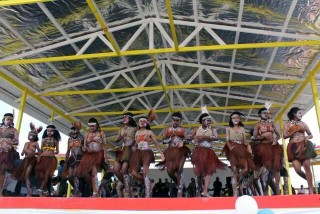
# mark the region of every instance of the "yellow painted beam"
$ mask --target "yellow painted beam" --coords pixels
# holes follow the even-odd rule
[[[228,110],[236,110],[255,109],[259,109],[264,107],[264,105],[243,105],[239,106],[231,106],[211,107],[207,107],[207,110],[211,111]],[[115,111],[111,112],[92,112],[72,113],[67,115],[74,116],[78,116],[76,117],[83,116],[96,116],[117,115],[121,115],[125,112],[121,111]],[[176,112],[178,111],[183,112],[197,111],[199,112],[201,111],[201,107],[190,107],[188,108],[177,108],[171,109]],[[134,111],[129,111],[135,115],[142,114],[146,114],[150,111],[148,110],[138,110]],[[168,108],[164,108],[160,109],[155,109],[155,113],[167,113],[172,111]],[[272,104],[272,108],[280,108],[286,106],[283,104]]]
[[[0,3],[0,7],[7,6],[13,6],[27,4],[39,3],[42,2],[42,3],[47,2],[52,2],[52,0],[1,0]]]
[[[140,50],[134,50],[120,51],[120,54],[113,52],[100,53],[88,54],[77,55],[63,56],[43,58],[39,58],[16,60],[12,60],[8,61],[0,62],[0,66],[8,65],[23,64],[27,64],[49,62],[67,61],[74,60],[90,59],[99,58],[103,58],[123,56],[145,55],[154,54],[181,52],[207,51],[219,50],[236,49],[272,48],[277,47],[303,46],[313,46],[320,45],[320,40],[305,40],[307,41],[283,42],[258,43],[239,44],[217,45],[202,46],[186,47],[180,47],[178,52],[173,48],[148,49]]]
[[[233,82],[218,83],[200,84],[193,84],[177,85],[167,86],[166,88],[170,90],[179,89],[184,89],[203,88],[221,87],[236,86],[247,86],[260,85],[279,84],[295,84],[303,82],[300,80],[266,80],[264,81],[253,81]]]
[[[21,99],[20,101],[20,105],[18,117],[16,128],[18,132],[19,133],[20,133],[22,121],[24,111],[25,107],[26,100],[27,94],[27,89],[26,89],[22,91],[22,95],[20,99]]]
[[[294,102],[300,95],[301,93],[309,83],[311,77],[312,79],[316,73],[320,70],[320,62],[318,62],[315,66],[309,73],[309,74],[308,78],[306,78],[295,93],[294,95],[288,103],[287,101],[287,104],[280,112],[275,120],[276,121],[282,120],[282,115],[288,111],[288,110]]]
[[[282,84],[297,84],[303,82],[299,80],[271,80],[269,81],[256,81],[234,82],[217,83],[199,84],[192,84],[176,85],[164,86],[163,84],[160,86],[145,87],[123,88],[112,89],[90,90],[77,90],[69,91],[53,92],[49,92],[41,93],[38,95],[45,96],[59,96],[81,94],[93,94],[112,93],[123,92],[146,91],[150,91],[163,90],[165,91],[170,90],[185,89],[208,88],[218,87],[239,86],[248,86],[259,85]],[[160,78],[162,79],[160,74]]]
[[[31,91],[30,90],[25,88],[26,87],[22,85],[18,82],[9,76],[7,75],[2,71],[0,73],[0,77],[13,85],[21,90],[26,90],[28,95],[35,100],[44,106],[53,111],[60,116],[70,122],[74,121],[73,120],[70,116],[64,115],[66,114],[62,111],[52,106],[52,105],[41,98],[39,97]]]
[[[125,88],[110,89],[92,90],[79,90],[69,91],[55,92],[51,92],[39,93],[40,96],[57,96],[72,95],[79,94],[77,95],[86,94],[93,94],[112,93],[119,93],[128,92],[147,91],[153,91],[162,90],[162,87],[160,86],[154,86],[152,87],[143,87]]]
[[[171,113],[172,111],[172,107],[170,106],[172,106],[169,98],[167,92],[166,88],[163,82],[162,76],[158,66],[156,62],[156,60],[154,56],[155,55],[151,55],[152,60],[157,74],[158,76],[159,81],[161,85],[162,89],[164,92],[165,98],[168,104],[168,106],[170,110]]]
[[[175,29],[173,16],[171,7],[170,0],[166,0],[166,7],[168,15],[170,28],[171,29],[172,39],[173,37],[174,47],[177,52],[179,49],[178,45],[179,46],[177,38],[176,31]]]
[[[106,36],[114,49],[118,55],[120,54],[120,50],[117,44],[112,35],[109,31],[108,28],[105,23],[99,12],[96,7],[94,2],[91,0],[86,0],[86,1],[98,22]]]

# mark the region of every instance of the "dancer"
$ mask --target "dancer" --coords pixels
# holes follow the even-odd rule
[[[217,169],[223,170],[226,165],[218,159],[212,147],[212,143],[218,139],[217,132],[215,128],[211,126],[212,121],[212,117],[208,114],[206,110],[202,109],[204,113],[202,113],[199,119],[200,127],[193,129],[191,136],[191,139],[193,139],[195,144],[195,148],[191,156],[191,162],[194,166],[194,173],[196,177],[197,191],[197,196],[201,195],[203,197],[210,197],[208,191],[209,186],[212,175],[216,172]],[[202,183],[204,183],[204,187],[202,190]]]
[[[120,149],[116,153],[116,157],[114,165],[113,171],[119,180],[116,187],[118,198],[123,196],[122,186],[124,185],[125,190],[124,197],[131,197],[130,184],[130,175],[128,174],[129,162],[132,152],[132,147],[135,141],[135,134],[138,128],[136,123],[133,117],[133,113],[128,112],[123,115],[123,121],[124,125],[119,131],[116,141],[116,143],[121,142],[122,144]]]
[[[38,141],[39,140],[38,135],[42,130],[42,126],[36,129],[33,123],[30,123],[30,127],[31,131],[29,132],[28,137],[29,142],[26,142],[23,149],[21,153],[21,157],[25,155],[25,157],[20,165],[15,171],[13,174],[13,177],[20,181],[24,181],[26,185],[27,193],[27,197],[30,197],[32,194],[32,190],[30,186],[30,176],[32,172],[33,172],[37,162],[36,152],[40,152]]]
[[[57,160],[55,156],[55,154],[59,154],[59,143],[61,139],[60,133],[59,132],[54,125],[48,125],[45,130],[42,137],[41,148],[37,158],[37,163],[35,168],[36,176],[37,177],[41,180],[41,182],[39,190],[39,195],[42,196],[46,195],[49,192],[44,190],[45,189],[49,180],[53,175],[57,167]]]
[[[14,170],[15,151],[14,146],[18,145],[19,143],[19,136],[18,132],[14,127],[13,118],[14,120],[14,115],[11,113],[5,113],[4,116],[0,125],[0,197],[2,197],[5,181],[5,172]]]
[[[91,118],[88,122],[89,129],[84,138],[84,144],[83,149],[84,153],[80,163],[78,166],[76,174],[81,177],[85,177],[88,181],[89,179],[92,186],[92,197],[98,197],[98,180],[97,175],[98,171],[103,167],[104,161],[108,161],[108,157],[106,155],[106,140],[105,133],[102,131],[98,122],[95,118]]]
[[[229,125],[226,129],[226,144],[223,149],[226,154],[226,156],[230,163],[233,176],[232,187],[233,185],[233,194],[235,197],[238,196],[238,188],[237,190],[238,182],[238,174],[240,179],[244,177],[250,170],[254,170],[255,166],[252,159],[252,151],[251,147],[246,140],[246,135],[243,123],[240,121],[240,117],[245,115],[239,112],[233,112],[230,116]],[[239,175],[237,170],[242,170]]]
[[[292,162],[294,168],[297,174],[301,177],[307,180],[309,192],[309,194],[313,194],[312,175],[310,167],[311,163],[310,159],[316,156],[313,146],[310,139],[314,138],[313,137],[307,124],[302,121],[302,112],[298,107],[294,107],[290,109],[287,115],[290,121],[285,123],[283,135],[285,139],[289,138],[289,143],[287,149],[288,158],[289,162]],[[301,171],[301,167],[303,167],[305,172]],[[304,136],[306,132],[307,136]]]
[[[132,176],[137,179],[144,182],[145,186],[145,198],[149,198],[151,193],[150,190],[150,180],[148,175],[150,163],[154,163],[155,161],[154,153],[150,147],[150,144],[153,142],[157,148],[161,155],[162,161],[166,160],[165,159],[164,155],[158,143],[155,135],[150,129],[149,120],[145,117],[139,118],[139,129],[136,133],[135,140],[137,147],[136,151],[132,155],[130,161],[130,167]],[[139,173],[141,170],[143,166],[142,175]],[[153,113],[148,114],[152,115]]]
[[[82,152],[83,142],[84,141],[83,137],[80,132],[81,127],[81,123],[79,122],[73,122],[72,125],[69,135],[68,144],[66,155],[66,162],[65,166],[68,173],[68,179],[74,190],[74,195],[72,196],[80,196],[79,187],[79,180],[76,174],[76,168],[79,164],[81,160],[82,156]]]
[[[253,139],[260,142],[255,146],[254,155],[254,161],[257,167],[265,167],[268,174],[262,178],[264,178],[263,185],[263,189],[266,195],[268,190],[266,184],[273,182],[273,179],[275,179],[275,190],[274,194],[280,194],[279,186],[280,178],[280,170],[282,166],[283,154],[283,150],[282,146],[278,144],[278,140],[280,139],[280,135],[277,129],[272,121],[271,121],[269,112],[267,108],[261,108],[258,112],[259,118],[260,116],[260,121],[256,124],[254,128]]]
[[[167,172],[170,177],[175,183],[178,187],[178,192],[177,196],[182,197],[184,181],[183,173],[183,169],[186,158],[190,155],[191,151],[185,144],[186,132],[185,128],[181,128],[182,114],[178,112],[172,114],[172,126],[165,128],[163,135],[163,141],[169,144],[167,149],[164,151],[165,161],[157,164],[156,166],[161,167],[167,167]]]

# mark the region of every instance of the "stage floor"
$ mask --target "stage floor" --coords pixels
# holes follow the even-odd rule
[[[183,212],[183,214],[199,213],[236,213],[235,206],[237,198],[233,197],[205,198],[153,198],[149,199],[139,198],[56,198],[52,197],[42,198],[36,197],[32,198],[22,197],[2,197],[0,200],[0,213],[4,213],[8,214],[8,210],[14,214],[31,213],[115,213],[119,214],[124,213],[135,213],[174,214]],[[283,196],[267,196],[253,197],[257,203],[259,210],[267,209],[276,213],[320,213],[320,194],[316,195],[305,195]]]

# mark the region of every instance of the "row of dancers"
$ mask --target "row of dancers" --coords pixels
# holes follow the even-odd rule
[[[117,191],[118,197],[132,197],[131,179],[133,178],[143,183],[145,187],[145,197],[151,197],[149,171],[150,164],[155,162],[155,155],[150,146],[153,142],[161,156],[161,161],[155,165],[161,169],[165,169],[178,188],[178,197],[182,196],[184,182],[183,169],[186,158],[190,157],[196,179],[197,196],[209,197],[208,189],[211,178],[216,171],[226,169],[227,165],[218,158],[213,146],[218,139],[216,128],[212,124],[212,118],[208,112],[202,113],[199,118],[199,127],[193,128],[188,136],[194,144],[192,152],[185,142],[187,138],[186,129],[181,126],[182,116],[180,112],[172,113],[172,123],[163,132],[163,141],[169,145],[163,152],[150,126],[150,122],[156,117],[154,113],[149,114],[148,117],[141,117],[137,124],[131,112],[123,113],[123,124],[117,135],[116,142],[119,146],[115,152],[116,156],[112,170],[118,179]],[[247,140],[247,134],[241,119],[244,115],[236,110],[230,116],[229,124],[226,128],[226,142],[222,151],[229,161],[232,175],[233,196],[238,196],[238,185],[242,178],[253,172],[255,179],[263,178],[262,187],[263,191],[267,191],[267,186],[275,182],[273,193],[279,195],[280,170],[283,164],[283,147],[279,144],[280,134],[271,119],[268,109],[263,108],[258,111],[260,119],[255,125],[251,139]],[[38,144],[38,135],[43,127],[36,128],[31,122],[28,139],[23,148],[21,155],[25,157],[19,167],[15,168],[13,164],[15,156],[15,148],[18,143],[18,133],[13,124],[13,114],[6,113],[0,126],[0,196],[2,196],[6,170],[12,172],[12,176],[18,180],[25,182],[28,196],[33,195],[29,177],[34,171],[37,178],[41,180],[39,191],[40,196],[45,196],[48,181],[53,176],[57,166],[57,160],[55,156],[59,151],[60,134],[54,125],[48,125],[42,136],[41,145]],[[88,120],[88,130],[83,137],[80,132],[81,123],[74,122],[70,130],[66,155],[65,174],[73,188],[73,196],[80,196],[79,185],[79,178],[83,178],[91,188],[93,197],[98,197],[98,183],[97,174],[102,169],[108,170],[109,159],[107,153],[107,143],[105,134],[95,117]],[[284,139],[290,138],[287,149],[288,159],[292,163],[296,173],[307,181],[310,195],[313,191],[310,159],[316,156],[313,146],[309,139],[313,137],[307,124],[302,121],[302,111],[298,108],[293,106],[287,114],[289,121],[285,123],[283,134]],[[261,176],[262,171],[268,172],[268,176]],[[262,194],[258,189],[258,193]]]

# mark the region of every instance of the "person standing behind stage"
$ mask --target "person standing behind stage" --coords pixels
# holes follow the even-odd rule
[[[132,197],[130,189],[130,176],[128,172],[129,164],[130,159],[135,140],[135,134],[138,129],[132,113],[128,112],[123,115],[123,122],[124,126],[120,129],[115,143],[121,142],[121,148],[116,151],[116,157],[114,165],[113,171],[119,180],[116,188],[118,197],[123,197],[122,185],[125,189],[124,197]]]
[[[44,189],[46,186],[49,179],[51,179],[57,167],[57,160],[55,156],[55,154],[59,154],[59,143],[61,139],[60,133],[59,132],[54,125],[48,125],[42,136],[41,149],[38,155],[37,159],[37,163],[35,169],[36,177],[37,177],[41,180],[41,184],[39,190],[39,194],[40,196],[44,196],[44,195],[48,190],[45,192]]]
[[[185,161],[191,152],[189,148],[185,144],[186,132],[185,128],[181,128],[182,114],[179,112],[177,112],[172,114],[172,125],[164,129],[163,137],[163,141],[169,144],[167,149],[164,152],[165,158],[165,162],[161,162],[156,165],[158,167],[163,167],[167,168],[167,172],[170,177],[175,183],[178,187],[178,192],[177,196],[182,197],[184,181],[183,173],[183,169]]]
[[[207,113],[202,113],[199,119],[200,127],[192,130],[191,139],[194,139],[195,146],[196,146],[192,154],[191,158],[191,162],[194,166],[194,173],[196,176],[197,191],[197,195],[201,195],[203,197],[210,197],[208,191],[210,181],[213,174],[218,169],[224,169],[226,165],[219,160],[212,147],[212,143],[218,139],[217,132],[215,128],[211,126],[212,121],[212,117]],[[202,182],[204,183],[204,187],[201,193]]]
[[[253,162],[252,157],[252,151],[251,147],[246,140],[246,135],[243,123],[241,122],[240,117],[244,115],[239,112],[233,112],[230,116],[229,125],[226,129],[226,144],[223,149],[226,154],[226,156],[230,163],[233,176],[232,180],[233,196],[238,197],[238,172],[241,168],[241,171],[239,175],[240,179],[247,174],[249,170],[253,170],[256,168]]]
[[[5,172],[14,170],[15,152],[14,146],[18,145],[19,143],[19,136],[18,131],[14,128],[14,124],[13,122],[14,116],[10,113],[5,113],[4,116],[0,125],[0,197],[4,196],[3,195],[3,191],[5,182]]]
[[[98,197],[98,185],[97,181],[98,181],[97,175],[98,171],[103,167],[104,161],[108,161],[108,157],[106,155],[106,140],[105,133],[102,131],[98,122],[95,118],[91,118],[88,122],[89,129],[84,138],[84,144],[83,149],[84,153],[82,157],[81,161],[76,170],[76,174],[80,177],[85,177],[91,183],[92,191],[92,197]]]
[[[151,186],[150,182],[149,175],[148,176],[150,164],[155,162],[154,154],[150,146],[152,142],[154,143],[160,153],[162,161],[166,160],[165,159],[164,155],[158,143],[155,135],[150,129],[149,120],[145,117],[139,118],[139,129],[136,133],[135,140],[137,147],[136,151],[132,155],[130,161],[130,167],[132,176],[137,179],[144,182],[145,188],[145,198],[149,198],[151,194],[150,189]],[[143,166],[142,175],[140,173],[141,168]]]
[[[308,126],[302,120],[301,122],[302,117],[302,113],[300,109],[296,107],[290,109],[287,115],[290,121],[285,123],[284,127],[284,131],[283,135],[285,139],[289,138],[289,143],[287,148],[288,160],[290,162],[292,162],[294,168],[297,174],[301,177],[307,180],[309,192],[309,194],[313,194],[312,175],[310,165],[311,167],[311,161],[310,159],[316,156],[313,146],[310,140],[313,136]],[[305,172],[301,171],[301,167],[303,167]],[[307,136],[304,136],[306,132]]]
[[[213,192],[213,196],[216,197],[220,197],[221,193],[222,186],[222,182],[220,181],[219,177],[216,177],[216,179],[213,184],[213,189],[214,187]]]

